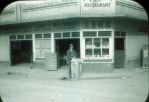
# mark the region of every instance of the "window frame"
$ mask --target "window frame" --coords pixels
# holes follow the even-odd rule
[[[52,48],[51,47],[49,48],[48,49],[46,44],[45,46],[47,47],[42,48],[41,46],[41,41],[45,40],[43,41],[47,42],[47,40],[50,40],[50,43],[52,39],[51,34],[51,32],[46,32],[48,33],[35,33],[35,35],[40,34],[43,36],[40,38],[36,38],[34,35],[35,44],[35,60],[43,58],[45,58],[45,56],[42,56],[42,52],[43,54],[42,50],[46,50],[45,51],[46,54],[49,49],[50,51],[50,53]],[[44,38],[44,34],[50,34],[50,38]],[[36,48],[37,47],[36,42],[37,41],[39,41],[40,43],[40,48]],[[39,49],[40,54],[37,56],[37,49]]]
[[[83,36],[83,44],[84,48],[83,51],[84,49],[83,53],[84,51],[83,59],[112,59],[112,30],[111,32],[111,36],[98,36],[98,31],[96,29],[96,34],[97,36],[95,36],[91,37],[93,36],[85,37]],[[93,47],[94,44],[93,43],[94,43],[93,40],[94,39],[96,38],[100,38],[100,47]],[[88,39],[92,39],[92,46],[91,48],[86,48],[86,40],[84,40],[88,38]],[[102,42],[104,38],[108,38],[109,40],[109,46],[107,47],[103,47]],[[109,49],[109,57],[103,57],[102,49],[103,50],[104,49]],[[86,57],[86,49],[92,49],[92,57]],[[100,57],[96,57],[98,56],[94,57],[95,54],[94,53],[95,49],[99,49],[100,51]],[[83,33],[84,35],[84,32],[92,32],[90,31],[83,31]],[[94,29],[93,32],[95,32]]]

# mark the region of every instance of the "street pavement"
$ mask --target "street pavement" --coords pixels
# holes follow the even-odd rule
[[[63,77],[67,77],[68,75],[68,70],[66,66],[57,70],[58,71],[47,71],[43,68],[30,68],[29,64],[20,64],[20,65],[9,67],[0,67],[0,95],[3,101],[4,102],[145,102],[146,98],[147,98],[149,89],[148,86],[148,68],[144,69],[140,68],[124,69],[114,69],[114,72],[110,73],[82,73],[82,76],[77,80],[63,80]]]

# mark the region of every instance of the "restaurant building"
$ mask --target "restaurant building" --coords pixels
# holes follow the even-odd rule
[[[35,4],[36,3],[30,3],[28,4],[20,2],[10,8],[5,8],[0,16],[0,64],[4,66],[11,66],[16,65],[20,63],[30,63],[32,59],[35,67],[45,68],[46,57],[45,54],[48,53],[54,54],[51,58],[51,62],[55,65],[56,70],[62,66],[66,64],[66,53],[69,48],[69,44],[72,43],[77,54],[77,57],[82,60],[82,64],[83,72],[112,72],[114,67],[127,68],[127,69],[132,68],[141,67],[141,50],[144,45],[148,45],[148,18],[146,13],[142,6],[137,3],[133,1],[127,0],[51,0],[45,1]]]

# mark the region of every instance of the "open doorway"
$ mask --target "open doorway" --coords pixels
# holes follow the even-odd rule
[[[125,38],[115,38],[114,42],[115,40],[115,51],[113,52],[115,52],[114,56],[114,60],[115,62],[114,63],[114,67],[117,68],[124,68],[125,66],[124,67],[125,63]]]
[[[11,65],[12,66],[22,63],[30,63],[31,62],[32,52],[32,41],[30,40],[23,40],[21,41],[10,41],[10,51]]]
[[[58,63],[58,68],[61,68],[63,66],[67,66],[66,57],[67,59],[67,51],[69,48],[69,44],[73,44],[74,48],[74,50],[75,50],[77,54],[77,58],[80,58],[80,39],[56,39],[55,42],[56,48],[55,46],[57,54],[58,58],[57,57]]]

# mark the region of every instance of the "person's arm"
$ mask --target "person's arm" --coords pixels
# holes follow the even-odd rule
[[[77,55],[75,51],[74,50],[75,56],[76,59],[77,57]]]
[[[68,49],[67,54],[67,59],[70,60],[71,60],[71,57]]]

